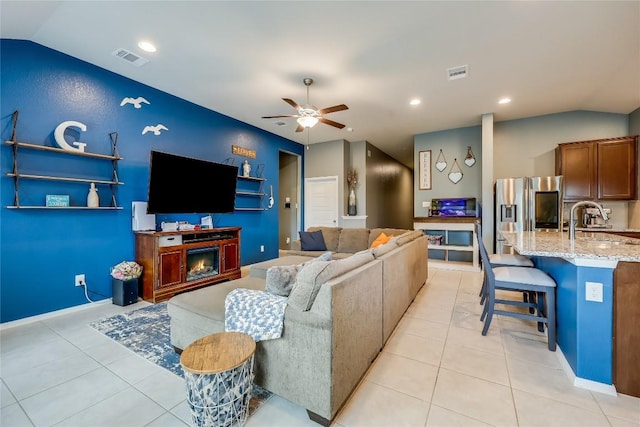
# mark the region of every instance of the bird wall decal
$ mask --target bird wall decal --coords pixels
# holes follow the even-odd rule
[[[149,132],[153,132],[153,134],[157,136],[161,134],[161,131],[168,131],[169,129],[163,125],[159,124],[155,126],[145,126],[142,132],[142,136]]]
[[[142,103],[149,104],[150,106],[150,102],[143,97],[142,98],[141,96],[136,98],[128,97],[123,98],[120,104],[121,107],[126,105],[127,104],[133,104],[136,109],[140,109],[142,107]]]

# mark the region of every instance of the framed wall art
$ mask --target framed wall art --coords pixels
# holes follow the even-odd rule
[[[419,190],[432,190],[431,177],[431,150],[427,150],[425,151],[419,151]]]

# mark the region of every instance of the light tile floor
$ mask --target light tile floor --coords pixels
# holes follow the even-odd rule
[[[548,351],[545,336],[537,332],[534,325],[508,318],[495,319],[487,336],[481,336],[480,307],[478,298],[481,276],[476,273],[432,269],[428,282],[402,319],[391,338],[335,421],[335,427],[378,426],[587,426],[640,427],[640,399],[622,395],[614,397],[573,387],[561,367],[556,354]],[[0,333],[0,426],[184,426],[190,424],[190,413],[185,398],[185,387],[182,379],[131,352],[88,326],[91,321],[146,305],[141,302],[128,308],[101,303],[86,310],[4,330]],[[275,395],[252,415],[246,426],[318,426],[308,419],[304,409]]]

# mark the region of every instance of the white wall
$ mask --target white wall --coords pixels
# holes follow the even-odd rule
[[[555,149],[559,143],[623,136],[628,135],[628,115],[583,111],[568,112],[494,123],[494,179],[525,176],[542,176],[555,175]]]

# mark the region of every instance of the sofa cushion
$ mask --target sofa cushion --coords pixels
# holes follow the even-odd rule
[[[296,265],[282,266],[274,266],[269,268],[266,273],[266,283],[265,290],[270,293],[281,296],[289,296],[297,275],[303,267],[301,263]]]
[[[391,238],[392,237],[402,235],[409,230],[404,229],[388,228],[372,228],[370,231],[368,248],[372,246],[373,241],[383,233]]]
[[[373,249],[372,250],[373,255],[376,259],[397,248],[398,246],[396,240],[392,240],[392,238],[390,238],[388,242]]]
[[[319,261],[307,263],[297,275],[295,283],[289,297],[288,305],[300,311],[308,311],[312,306],[321,286],[328,281],[369,262],[374,260],[373,254],[368,250],[353,255],[347,258],[330,261]]]
[[[398,237],[398,241],[397,239],[398,246],[401,246],[418,238],[424,235],[424,232],[421,230],[414,230],[405,233],[399,236]]]
[[[380,235],[371,243],[370,248],[375,248],[379,246],[383,245],[388,242],[391,237],[386,235],[385,233],[380,233]]]
[[[266,273],[269,268],[275,266],[284,266],[302,264],[312,259],[315,252],[304,252],[304,256],[300,255],[287,255],[253,264],[249,265],[250,269],[249,275],[253,277],[265,279],[266,281]],[[322,255],[326,251],[318,251],[316,256]]]
[[[300,270],[309,262],[322,261],[330,261],[332,258],[332,252],[325,252],[316,258],[307,259],[303,262],[298,264],[282,265],[274,265],[268,268],[266,272],[266,282],[265,289],[266,291],[276,295],[288,297],[295,282],[296,277]],[[298,257],[284,257],[287,258],[295,259]]]
[[[369,229],[363,228],[343,228],[340,234],[338,245],[337,252],[355,253],[369,248]]]
[[[342,228],[338,227],[316,226],[314,227],[309,227],[307,231],[320,231],[322,232],[326,247],[326,250],[336,252],[338,248],[338,244],[339,238]]]
[[[327,250],[324,240],[322,232],[318,230],[309,232],[299,231],[301,246],[301,250],[319,250],[323,251]]]

